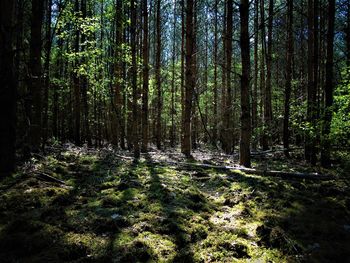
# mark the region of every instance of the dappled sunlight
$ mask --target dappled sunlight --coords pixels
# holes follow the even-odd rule
[[[1,258],[22,258],[39,261],[50,256],[53,262],[59,259],[101,262],[159,261],[172,262],[189,262],[234,261],[247,262],[252,260],[285,262],[307,260],[311,257],[320,261],[331,258],[340,259],[348,256],[347,246],[350,242],[349,232],[346,227],[349,214],[347,208],[349,198],[346,184],[332,181],[321,181],[293,180],[257,175],[248,175],[241,171],[196,167],[184,167],[177,165],[167,165],[169,155],[165,153],[162,162],[151,154],[145,155],[136,163],[121,158],[112,151],[79,153],[69,149],[64,149],[58,154],[52,154],[42,160],[36,161],[36,170],[17,174],[12,180],[12,186],[1,191],[0,248]],[[65,184],[46,181],[34,174],[43,171],[63,180]]]

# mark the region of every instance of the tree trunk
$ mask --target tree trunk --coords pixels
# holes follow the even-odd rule
[[[233,149],[233,141],[232,116],[232,97],[231,82],[232,48],[232,38],[233,16],[233,0],[228,0],[227,3],[226,31],[225,42],[225,46],[226,68],[225,70],[226,74],[226,89],[225,98],[224,117],[223,121],[224,126],[223,147],[224,152],[228,154],[232,153]]]
[[[213,92],[214,96],[213,109],[213,118],[212,145],[216,145],[217,141],[218,123],[218,81],[217,83],[218,69],[217,65],[218,63],[218,0],[215,0],[214,13],[214,79]]]
[[[310,130],[306,131],[305,142],[305,159],[314,165],[316,163],[315,140],[315,132],[314,128],[315,118],[315,107],[316,97],[315,78],[316,78],[314,70],[315,56],[315,21],[314,17],[315,15],[314,4],[314,0],[308,0],[308,73],[307,106],[307,120],[309,124]]]
[[[142,97],[142,147],[142,152],[147,152],[148,144],[148,128],[149,130],[148,121],[148,103],[149,81],[149,67],[148,62],[149,58],[148,41],[148,5],[147,0],[143,0],[143,20],[144,18],[143,25],[144,30],[143,43],[143,74]]]
[[[260,91],[261,95],[260,110],[262,117],[263,122],[262,123],[262,133],[260,139],[260,143],[263,149],[268,147],[268,138],[266,133],[267,127],[267,125],[264,120],[265,120],[265,114],[266,108],[265,104],[266,100],[265,101],[266,94],[265,96],[266,90],[265,72],[266,50],[266,39],[265,14],[265,10],[264,1],[260,0],[260,10],[261,16],[260,14],[261,32],[261,43],[260,76]]]
[[[42,71],[41,64],[42,42],[42,27],[44,11],[44,0],[33,0],[32,3],[31,35],[30,46],[30,53],[29,66],[30,78],[29,83],[30,95],[31,99],[30,100],[32,105],[30,115],[30,133],[29,137],[30,141],[30,147],[33,152],[39,151],[41,145],[42,135]]]
[[[0,128],[0,177],[9,175],[13,172],[15,165],[15,152],[16,130],[16,84],[14,68],[14,54],[13,45],[14,33],[15,1],[9,0],[2,0],[0,3],[0,66],[0,119],[1,123]]]
[[[175,137],[176,139],[175,132],[175,82],[175,68],[176,48],[176,0],[174,0],[173,19],[173,37],[172,58],[172,70],[171,91],[171,108],[170,112],[171,118],[171,124],[170,139],[170,143],[171,147],[175,147]]]
[[[250,152],[251,130],[250,102],[249,82],[250,76],[250,57],[249,34],[249,0],[241,0],[240,7],[240,16],[241,30],[240,41],[241,49],[242,65],[241,88],[241,123],[240,146],[240,164],[246,167],[250,167],[251,164],[250,159]]]
[[[326,72],[325,95],[325,103],[324,118],[322,138],[321,164],[325,167],[330,167],[330,139],[329,141],[330,128],[332,117],[333,92],[333,63],[334,33],[335,11],[335,0],[328,0],[328,19],[327,42]]]
[[[181,149],[183,149],[184,139],[184,128],[185,108],[185,82],[184,84],[185,76],[185,1],[183,0],[181,2],[181,104]]]
[[[74,116],[74,140],[77,145],[81,145],[80,123],[81,121],[81,92],[80,88],[79,77],[77,72],[73,72],[73,76],[74,96],[74,104],[73,108]],[[74,52],[77,54],[79,51],[80,36],[80,32],[78,26],[79,25],[75,25],[76,29],[74,43]],[[75,14],[77,17],[80,11],[79,4],[79,0],[75,0]],[[74,70],[77,71],[80,63],[76,57],[75,61]]]
[[[257,138],[256,129],[258,125],[257,120],[257,108],[258,92],[257,94],[258,86],[258,52],[259,30],[259,0],[255,0],[254,3],[254,78],[252,98],[252,130],[254,135],[252,145],[252,147],[255,151],[257,147]]]
[[[50,60],[51,56],[52,38],[51,20],[52,18],[52,0],[48,0],[45,2],[46,8],[46,23],[45,46],[45,52],[44,75],[44,87],[43,114],[43,119],[42,117],[43,125],[43,131],[42,148],[44,149],[46,143],[48,139],[48,110],[50,82]]]
[[[264,129],[264,135],[265,137],[263,146],[263,150],[267,150],[271,142],[272,124],[272,102],[271,98],[272,82],[271,78],[272,72],[272,41],[273,19],[273,10],[274,4],[273,0],[269,0],[268,29],[267,49],[266,64],[266,71],[267,69],[266,78],[266,83],[264,95],[264,124],[266,125],[266,129]]]
[[[194,51],[194,33],[193,28],[194,0],[188,0],[186,8],[186,53],[185,86],[185,96],[184,119],[184,123],[183,140],[182,151],[187,157],[191,157],[191,122],[192,104],[193,92],[195,85],[195,75],[194,77],[195,70],[195,66],[193,57]]]
[[[287,0],[287,34],[286,45],[287,49],[286,54],[286,72],[285,93],[284,110],[283,133],[283,145],[285,149],[285,153],[286,157],[289,157],[289,150],[288,152],[289,144],[289,128],[290,106],[291,87],[292,75],[292,65],[294,48],[293,27],[293,0]]]
[[[156,44],[156,61],[155,72],[156,76],[157,98],[157,111],[156,138],[156,145],[159,150],[161,148],[162,130],[161,120],[162,110],[162,98],[161,77],[161,9],[160,11],[161,4],[161,0],[157,0],[156,17],[156,33],[157,37]]]
[[[138,110],[138,97],[137,78],[137,74],[136,51],[136,13],[137,13],[135,4],[135,0],[131,0],[131,26],[130,30],[131,38],[131,53],[132,57],[131,76],[132,95],[133,99],[132,104],[132,133],[133,133],[132,140],[133,144],[134,158],[137,159],[140,157],[139,136],[139,122],[138,115],[139,117]]]

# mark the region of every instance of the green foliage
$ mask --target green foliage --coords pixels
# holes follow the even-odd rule
[[[334,97],[333,116],[331,128],[331,133],[330,138],[333,144],[345,146],[350,146],[350,82],[349,80],[350,74],[346,72],[343,76],[344,81],[337,86],[335,92]]]

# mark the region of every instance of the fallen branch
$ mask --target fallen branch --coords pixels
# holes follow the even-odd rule
[[[307,179],[326,180],[331,180],[335,179],[334,176],[324,175],[317,173],[312,173],[290,172],[283,171],[265,170],[261,170],[249,168],[238,166],[218,166],[207,164],[193,163],[182,162],[177,164],[180,165],[190,167],[196,167],[208,169],[229,170],[240,171],[245,172],[243,173],[258,175],[273,176],[287,178]]]
[[[35,172],[35,175],[40,179],[46,181],[59,183],[65,185],[67,184],[63,181],[47,174],[42,172]]]
[[[300,147],[295,147],[297,148],[291,148],[275,149],[263,151],[259,151],[251,152],[251,156],[262,155],[270,153],[278,152],[282,152],[287,151],[289,152],[297,150],[301,150],[304,148]]]

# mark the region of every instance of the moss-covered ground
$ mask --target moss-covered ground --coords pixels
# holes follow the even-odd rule
[[[0,262],[350,262],[350,188],[345,169],[326,171],[341,176],[336,180],[325,181],[317,180],[295,180],[246,174],[230,170],[196,169],[188,170],[173,164],[160,164],[161,155],[144,155],[136,164],[131,158],[118,155],[111,150],[91,151],[76,148],[63,148],[24,165],[15,175],[2,181],[0,187]],[[285,162],[256,160],[254,165],[284,168]],[[65,185],[40,178],[39,173],[44,173],[65,181]],[[289,169],[294,164],[288,164]]]

